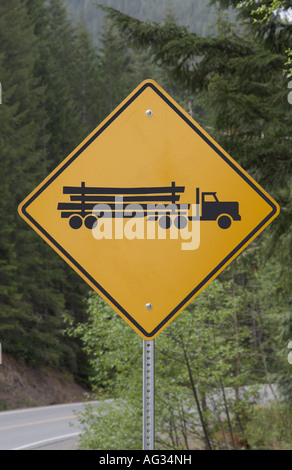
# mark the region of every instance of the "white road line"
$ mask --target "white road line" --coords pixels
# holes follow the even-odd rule
[[[51,442],[56,442],[56,441],[68,439],[76,436],[80,434],[81,431],[75,433],[59,436],[53,438],[47,439],[40,441],[38,441],[28,444],[12,449],[13,450],[21,450],[29,448],[34,447],[41,445],[47,444]]]
[[[18,409],[3,411],[0,412],[0,416],[4,415],[15,414],[19,414],[29,412],[39,411],[48,410],[52,411],[52,408],[65,407],[70,407],[74,409],[75,407],[82,406],[92,403],[97,403],[95,402],[81,402],[77,403],[74,403],[62,404],[45,406],[32,408],[26,408]]]

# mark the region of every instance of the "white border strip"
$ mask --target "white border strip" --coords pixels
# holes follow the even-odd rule
[[[84,402],[68,403],[52,405],[42,406],[37,407],[25,408],[9,410],[5,410],[0,412],[0,417],[3,415],[33,412],[48,410],[52,411],[54,409],[64,407],[68,407],[73,408],[71,409],[77,412],[76,407],[82,406],[80,407],[84,407],[87,405],[93,405],[97,404],[97,405],[101,402],[95,401],[86,401]]]
[[[48,439],[43,440],[28,444],[12,449],[13,450],[22,450],[34,447],[37,447],[41,445],[45,445],[49,443],[54,442],[61,440],[65,440],[76,436],[80,434],[81,431],[74,433],[60,436]]]

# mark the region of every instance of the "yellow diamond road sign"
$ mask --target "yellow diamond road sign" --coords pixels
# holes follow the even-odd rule
[[[139,85],[20,205],[19,213],[78,274],[113,307],[143,339],[153,339],[275,218],[279,212],[278,204],[154,81],[148,80]]]

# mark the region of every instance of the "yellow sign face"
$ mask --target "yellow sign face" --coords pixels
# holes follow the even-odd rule
[[[154,81],[146,80],[136,89],[25,199],[19,207],[19,213],[78,274],[113,307],[143,339],[153,339],[275,218],[279,212],[278,204]]]

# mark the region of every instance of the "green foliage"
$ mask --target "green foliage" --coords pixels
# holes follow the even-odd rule
[[[86,296],[89,289],[64,261],[42,241],[17,214],[17,205],[146,77],[159,78],[163,84],[164,74],[152,64],[147,53],[141,53],[130,49],[110,22],[105,23],[98,48],[94,45],[83,23],[71,24],[62,0],[32,0],[28,2],[14,0],[8,4],[0,4],[0,79],[2,86],[3,103],[0,107],[0,168],[2,180],[0,190],[0,255],[0,338],[4,351],[20,359],[36,364],[48,364],[62,368],[67,368],[85,378],[83,372],[87,367],[78,343],[69,339],[64,332],[63,316],[71,316],[76,321],[86,321]]]
[[[0,75],[3,91],[3,103],[0,107],[0,168],[2,180],[1,186],[0,221],[1,251],[0,274],[1,279],[0,298],[0,338],[4,352],[13,354],[16,358],[38,364],[42,363],[69,368],[76,373],[78,368],[76,355],[78,348],[62,335],[63,313],[68,309],[75,318],[85,318],[84,296],[87,290],[64,264],[17,215],[17,206],[42,179],[77,145],[88,130],[83,124],[80,111],[76,104],[77,89],[73,89],[72,80],[79,90],[80,74],[76,69],[77,55],[73,46],[79,36],[70,25],[61,2],[57,0],[49,2],[34,0],[27,2],[14,0],[8,4],[0,4]]]
[[[203,0],[182,0],[161,0],[158,2],[155,0],[102,0],[94,2],[90,0],[66,0],[69,12],[74,19],[79,18],[86,22],[87,27],[96,43],[99,43],[100,38],[99,36],[104,24],[104,15],[102,11],[96,8],[97,3],[107,7],[112,7],[116,9],[141,20],[154,21],[158,23],[162,22],[170,14],[174,16],[179,24],[189,25],[192,30],[204,36],[208,34],[209,27],[213,24],[216,16],[216,12],[215,8],[209,6],[209,3]]]
[[[273,21],[253,24],[249,7],[238,9],[242,25],[240,31],[221,15],[217,22],[217,34],[203,37],[174,22],[169,22],[160,24],[141,21],[110,8],[103,8],[130,43],[148,50],[151,54],[155,63],[160,64],[167,72],[173,82],[198,95],[199,102],[204,110],[204,124],[218,143],[230,153],[279,203],[282,209],[280,215],[273,224],[274,234],[274,249],[286,258],[281,285],[285,287],[291,264],[289,242],[292,213],[290,207],[292,168],[290,137],[291,131],[292,109],[288,101],[288,81],[283,72],[287,58],[286,53],[287,47],[291,47],[291,24],[280,21],[277,16],[273,16]],[[211,4],[216,4],[224,8],[237,6],[236,0],[214,0]],[[282,251],[284,238],[287,240],[286,251]],[[284,6],[288,11],[288,4],[284,1]]]
[[[156,449],[233,448],[250,445],[245,430],[252,411],[252,399],[260,383],[268,383],[278,366],[273,357],[278,346],[275,339],[270,338],[270,331],[278,327],[276,315],[276,299],[272,306],[267,299],[267,292],[273,288],[272,278],[275,273],[275,266],[266,272],[257,271],[257,254],[253,249],[234,270],[228,270],[210,285],[155,339],[155,373]],[[105,400],[101,408],[89,408],[81,420],[84,426],[81,442],[82,448],[99,449],[140,449],[142,425],[142,341],[116,313],[96,294],[89,296],[89,320],[87,324],[71,325],[70,334],[81,338],[93,369],[92,386],[97,389],[99,398],[102,389]],[[245,394],[243,387],[250,386]]]
[[[253,6],[251,7],[257,7],[250,12],[254,17],[254,22],[261,22],[270,21],[273,13],[280,8],[288,5],[290,8],[290,3],[286,1],[280,0],[272,0],[267,3],[267,2],[260,4],[254,0],[246,0],[238,3],[237,7],[240,8]]]
[[[279,405],[273,405],[269,407],[256,407],[246,429],[246,431],[249,440],[252,444],[254,450],[291,450],[291,442],[292,436],[291,432],[292,428],[291,416],[292,418],[291,407],[281,404]]]
[[[252,0],[245,0],[239,2],[235,0],[211,0],[212,4],[218,1],[223,7],[230,6],[237,7],[241,18],[252,20],[253,26],[257,35],[270,47],[278,48],[280,44],[290,43],[291,39],[291,27],[292,13],[290,0],[262,0],[258,1]],[[284,52],[286,52],[288,60],[285,64],[284,71],[288,77],[291,76],[292,71],[290,61],[290,47]]]
[[[30,321],[29,313],[22,295],[23,281],[19,271],[19,256],[24,257],[24,248],[22,242],[24,234],[17,213],[17,204],[22,190],[27,191],[34,177],[39,174],[36,163],[39,155],[33,152],[35,148],[38,135],[38,126],[34,123],[39,121],[41,115],[36,104],[40,92],[33,74],[37,50],[32,28],[29,23],[26,9],[22,2],[15,0],[8,5],[0,4],[0,31],[1,53],[0,73],[3,90],[3,103],[0,107],[0,167],[1,175],[0,198],[0,214],[1,256],[0,271],[1,285],[0,296],[2,321],[0,326],[1,336],[5,337],[4,349],[7,343],[7,350],[14,348],[22,352],[24,347],[22,339],[24,324]]]
[[[217,23],[219,35],[204,38],[173,22],[169,22],[161,24],[144,22],[121,13],[111,8],[104,9],[131,44],[139,45],[151,51],[154,61],[165,67],[173,80],[194,92],[203,90],[205,94],[204,106],[209,110],[209,125],[214,126],[215,132],[221,130],[220,140],[224,144],[226,140],[237,142],[238,146],[227,146],[237,158],[247,164],[247,170],[255,173],[255,159],[261,171],[265,170],[271,179],[261,175],[263,181],[267,180],[268,189],[274,188],[273,179],[279,180],[279,175],[273,171],[281,170],[286,166],[291,174],[290,148],[287,138],[291,124],[291,109],[287,101],[287,81],[283,78],[282,69],[286,60],[285,51],[291,40],[287,38],[288,32],[286,25],[279,24],[279,29],[276,37],[271,26],[270,36],[262,38],[265,34],[265,27],[258,27],[247,32],[238,32],[224,19]],[[266,155],[263,166],[263,158],[259,153],[245,148],[249,144],[256,146],[257,142],[250,138],[261,136],[271,140],[268,145],[271,153]],[[275,165],[274,157],[281,159],[286,158],[283,164]],[[223,6],[232,5],[232,2],[222,2]],[[251,26],[245,16],[245,24]],[[233,141],[228,137],[231,132],[233,136]],[[247,154],[250,160],[243,159]],[[260,141],[261,147],[266,143]],[[269,164],[273,165],[272,173]],[[272,34],[276,41],[272,42]],[[270,145],[273,140],[275,146]]]
[[[141,448],[141,440],[142,418],[141,412],[134,406],[130,403],[123,400],[117,403],[113,403],[110,401],[101,402],[97,408],[87,404],[86,411],[80,419],[80,424],[84,426],[84,432],[80,438],[80,448],[83,450],[103,449],[108,451],[111,450],[136,450]]]
[[[156,340],[156,408],[157,448],[168,449],[266,447],[289,445],[278,417],[288,418],[282,409],[260,410],[252,406],[253,391],[242,392],[242,387],[277,381],[287,402],[291,401],[291,366],[287,360],[287,346],[291,338],[291,259],[291,129],[292,109],[287,100],[291,45],[291,24],[271,12],[277,2],[257,2],[258,11],[255,23],[251,14],[254,7],[249,1],[237,9],[242,25],[232,23],[222,8],[236,7],[238,0],[213,1],[220,9],[206,8],[206,2],[187,0],[181,9],[181,2],[155,1],[156,11],[152,1],[117,1],[114,6],[134,16],[130,18],[112,9],[106,9],[107,21],[102,24],[103,10],[94,8],[93,16],[90,1],[70,1],[72,12],[81,6],[86,20],[90,14],[98,48],[94,45],[82,21],[71,22],[61,0],[13,0],[0,3],[0,77],[3,99],[0,109],[0,282],[0,340],[5,351],[34,364],[48,364],[73,371],[86,382],[89,373],[94,388],[107,399],[97,413],[89,410],[82,419],[84,426],[81,445],[85,448],[109,449],[139,449],[141,445],[142,410],[142,340],[95,293],[89,296],[87,312],[87,289],[80,279],[17,215],[17,204],[68,154],[145,78],[154,78],[186,109],[210,131],[216,140],[248,170],[281,204],[281,214],[269,229],[204,291]],[[272,437],[264,433],[273,421],[280,423]],[[65,317],[71,326],[69,338],[63,331]],[[288,11],[290,2],[282,1],[283,12]],[[214,23],[213,33],[206,37],[210,23]],[[114,2],[104,1],[103,5],[112,7]]]

